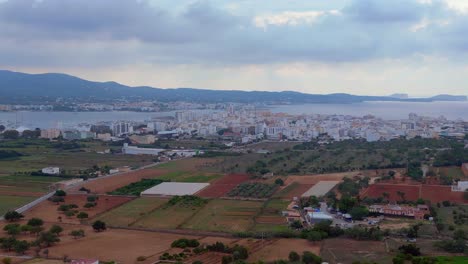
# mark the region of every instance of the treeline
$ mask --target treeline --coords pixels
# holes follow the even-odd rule
[[[339,141],[324,145],[320,145],[317,141],[305,142],[295,146],[291,149],[287,149],[263,155],[261,159],[252,162],[246,169],[247,173],[258,176],[269,172],[273,172],[278,175],[299,174],[315,174],[353,171],[401,168],[408,168],[408,175],[416,180],[422,179],[423,173],[420,167],[424,164],[437,167],[444,166],[459,166],[463,163],[468,161],[468,149],[464,149],[464,142],[453,139],[430,139],[416,138],[408,140],[400,138],[388,141],[368,142],[362,139]]]
[[[17,158],[18,157],[22,156],[24,155],[20,153],[15,151],[9,150],[0,150],[0,160],[5,159]]]
[[[148,189],[157,185],[161,184],[165,180],[157,179],[143,179],[139,181],[138,181],[117,189],[113,191],[108,193],[108,194],[115,195],[133,195],[138,196],[144,191]]]
[[[239,156],[243,154],[235,152],[217,151],[207,151],[202,154],[195,155],[197,156],[195,157],[204,158],[220,157],[229,156]]]
[[[430,139],[418,137],[407,139],[402,137],[400,138],[394,139],[387,141],[377,141],[369,142],[364,139],[352,139],[340,141],[335,141],[330,144],[324,145],[328,150],[337,149],[347,149],[345,148],[374,150],[379,149],[399,149],[405,151],[412,149],[421,149],[423,148],[434,149],[457,148],[464,144],[459,141],[452,139],[446,138],[434,139]],[[309,142],[304,142],[301,144],[297,145],[292,149],[299,150],[307,150],[316,149],[322,146],[316,141]]]

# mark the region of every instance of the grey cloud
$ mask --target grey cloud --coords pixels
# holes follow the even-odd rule
[[[270,25],[266,29],[255,27],[252,17],[235,15],[216,5],[214,1],[199,1],[186,6],[183,12],[175,13],[143,0],[100,0],[96,1],[74,0],[12,0],[0,4],[0,40],[6,39],[19,44],[13,48],[4,43],[0,52],[0,60],[8,59],[13,64],[27,64],[28,59],[50,57],[42,59],[43,63],[74,64],[73,56],[77,57],[79,62],[87,61],[101,65],[106,63],[106,59],[113,65],[120,62],[125,63],[134,60],[157,63],[248,64],[276,63],[298,61],[345,62],[384,58],[401,58],[420,53],[450,55],[456,52],[467,52],[466,29],[468,24],[467,17],[455,13],[447,8],[442,2],[434,0],[432,5],[423,4],[415,0],[395,0],[391,1],[367,0],[355,0],[341,10],[341,15],[326,15],[312,24],[286,25]],[[434,22],[414,32],[409,28],[424,19],[439,21],[450,19],[453,23],[446,25]],[[59,42],[71,42],[87,44],[87,48],[64,46],[60,48]],[[130,48],[126,43],[134,39],[139,43],[137,47]],[[36,42],[41,42],[40,50],[33,50]],[[93,45],[97,47],[95,53],[88,48]],[[29,50],[21,55],[21,48]],[[46,42],[55,43],[47,48]],[[117,55],[120,48],[123,55]],[[43,56],[33,54],[48,54]]]

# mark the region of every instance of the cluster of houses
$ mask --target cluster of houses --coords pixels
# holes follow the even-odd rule
[[[117,140],[128,137],[137,144],[151,144],[160,137],[168,138],[186,135],[207,138],[215,138],[243,144],[262,139],[275,140],[280,140],[284,139],[306,141],[326,135],[331,139],[338,141],[347,139],[362,138],[368,141],[389,140],[401,137],[411,138],[418,137],[429,138],[448,137],[463,138],[468,132],[468,122],[461,120],[448,120],[443,117],[434,118],[419,116],[413,113],[406,119],[396,120],[384,120],[371,115],[359,117],[347,115],[329,115],[311,114],[293,115],[281,113],[274,113],[265,110],[259,111],[251,105],[228,105],[222,110],[213,109],[176,111],[173,117],[156,118],[148,121],[137,121],[102,122],[95,124],[82,124],[78,127],[71,129],[62,129],[54,128],[41,130],[41,138],[53,139],[61,136],[65,139],[70,140],[94,138],[106,141]]]

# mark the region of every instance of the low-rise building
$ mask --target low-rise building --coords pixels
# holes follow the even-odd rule
[[[111,134],[109,133],[101,133],[103,134],[99,133],[101,134],[97,134],[96,138],[99,140],[106,141],[111,141],[112,139]]]
[[[66,131],[62,132],[63,139],[68,140],[78,140],[82,139],[80,131],[75,131],[69,130],[71,131]]]
[[[333,217],[323,212],[309,212],[306,214],[308,222],[312,224],[313,224],[325,221],[333,221]]]
[[[60,173],[60,168],[58,167],[46,167],[41,170],[42,173],[52,175],[59,175]]]
[[[458,180],[457,185],[452,185],[451,191],[452,190],[454,192],[463,192],[467,190],[468,190],[468,181],[459,181]]]
[[[424,219],[424,215],[429,214],[429,208],[425,205],[419,205],[415,207],[411,206],[397,205],[393,205],[390,204],[386,205],[370,205],[368,209],[369,209],[369,212],[373,213],[377,213],[385,215],[393,216],[397,216],[410,217],[420,220]]]
[[[158,155],[162,152],[166,150],[165,149],[161,149],[145,148],[141,148],[133,146],[129,146],[128,143],[124,143],[124,145],[122,149],[122,153],[124,154],[131,155]]]
[[[57,138],[61,135],[61,131],[58,129],[44,129],[42,130],[41,131],[40,138],[49,139],[53,139]]]
[[[467,176],[468,178],[468,163],[463,163],[461,167],[462,171],[466,178]]]

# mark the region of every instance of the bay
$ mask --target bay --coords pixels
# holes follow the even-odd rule
[[[362,116],[370,114],[380,118],[388,120],[407,119],[410,113],[415,113],[421,116],[436,117],[444,116],[448,119],[453,120],[460,119],[468,121],[468,101],[458,102],[447,102],[443,101],[429,102],[381,102],[374,101],[372,102],[367,102],[347,104],[310,104],[288,105],[280,105],[272,106],[269,110],[275,113],[284,113],[297,115],[302,114],[346,115],[357,116]]]

